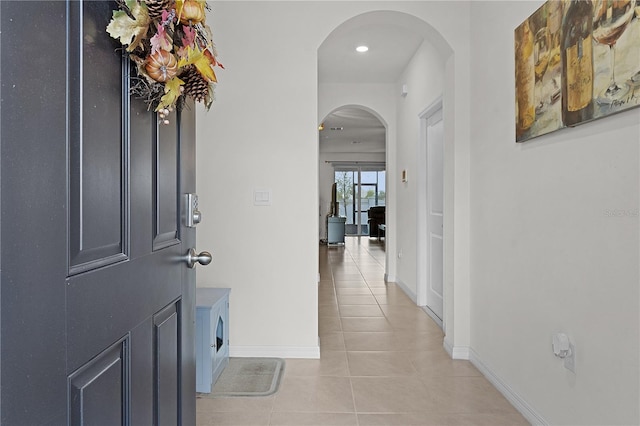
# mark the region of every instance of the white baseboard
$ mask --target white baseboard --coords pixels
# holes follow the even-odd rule
[[[454,346],[452,349],[452,359],[461,360],[469,360],[470,358],[470,348],[465,346]]]
[[[388,283],[389,282],[395,282],[396,278],[394,275],[389,275],[385,273],[384,277],[384,281]]]
[[[452,344],[448,341],[446,334],[443,340],[443,347],[449,356],[453,358],[452,356],[453,352],[453,348]]]
[[[449,341],[446,336],[443,342],[443,346],[445,350],[449,355],[452,359],[461,360],[470,360],[470,348],[465,346],[453,346]]]
[[[320,346],[298,347],[276,346],[233,346],[229,345],[229,357],[264,357],[291,358],[320,359]]]
[[[539,425],[543,426],[549,424],[544,418],[519,395],[496,374],[485,364],[482,361],[476,352],[470,349],[470,355],[469,360],[485,377],[522,415],[525,419],[533,425]]]

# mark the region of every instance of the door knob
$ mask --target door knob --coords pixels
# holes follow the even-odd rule
[[[204,266],[204,265],[208,265],[212,260],[212,256],[208,251],[203,251],[197,255],[194,248],[191,248],[187,253],[185,259],[189,268],[194,268],[197,262],[198,263]]]

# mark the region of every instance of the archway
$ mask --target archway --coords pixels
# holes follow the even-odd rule
[[[453,200],[459,184],[462,193],[468,190],[468,185],[454,179],[455,159],[454,139],[456,134],[453,117],[455,106],[454,86],[455,74],[453,49],[441,34],[429,23],[411,14],[395,11],[374,11],[358,15],[342,23],[329,34],[318,50],[319,89],[318,98],[319,119],[343,105],[358,104],[378,112],[387,124],[386,151],[387,189],[386,197],[388,222],[385,279],[398,283],[416,302],[418,290],[418,265],[422,262],[417,253],[426,243],[417,239],[415,230],[419,225],[415,209],[426,195],[418,193],[417,177],[426,175],[426,162],[419,163],[417,158],[420,151],[420,113],[436,99],[443,99],[445,152],[444,165],[445,184],[444,241],[444,313],[445,347],[451,354],[458,344],[454,339],[454,293],[454,275],[457,259],[461,259],[463,273],[468,270],[468,256],[454,250],[454,227],[458,226],[463,232],[469,232],[463,215],[455,216]],[[354,55],[355,43],[363,44],[373,31],[388,36],[393,32],[408,39],[406,43],[393,42],[393,46],[408,45],[415,49],[406,58],[381,63],[379,58],[373,58],[372,62]],[[468,300],[464,294],[468,289],[468,281],[462,285],[464,302],[455,304],[461,315],[456,329],[461,331],[460,346],[468,347]],[[429,85],[429,73],[416,76],[416,71],[426,69],[436,75],[436,87]],[[407,172],[409,179],[401,182],[401,172]],[[469,356],[459,351],[453,357],[462,358]],[[469,238],[459,239],[459,248]],[[366,73],[367,67],[377,71]],[[384,64],[373,68],[371,63]],[[397,67],[387,67],[393,61]],[[340,73],[331,71],[341,67]],[[462,202],[461,207],[463,213],[466,207]],[[369,51],[376,51],[375,44]],[[345,67],[354,67],[344,72]]]
[[[385,158],[386,144],[386,125],[377,112],[360,105],[344,105],[331,112],[323,119],[319,128],[319,199],[321,211],[344,217],[346,221],[346,235],[351,236],[377,235],[377,228],[372,233],[369,227],[367,212],[370,207],[384,205],[386,200]],[[331,189],[334,182],[339,182],[338,195],[339,208],[336,212],[331,204]],[[326,219],[321,215],[319,226],[321,240],[326,239]]]

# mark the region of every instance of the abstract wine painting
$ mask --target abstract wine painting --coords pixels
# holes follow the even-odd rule
[[[549,0],[515,29],[515,94],[516,142],[522,142],[567,127],[571,127],[632,108],[640,106],[640,0]]]

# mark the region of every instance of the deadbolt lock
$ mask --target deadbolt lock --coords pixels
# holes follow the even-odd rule
[[[190,193],[185,195],[186,201],[185,215],[186,217],[186,227],[194,227],[201,222],[202,216],[201,212],[198,209],[198,195]]]

